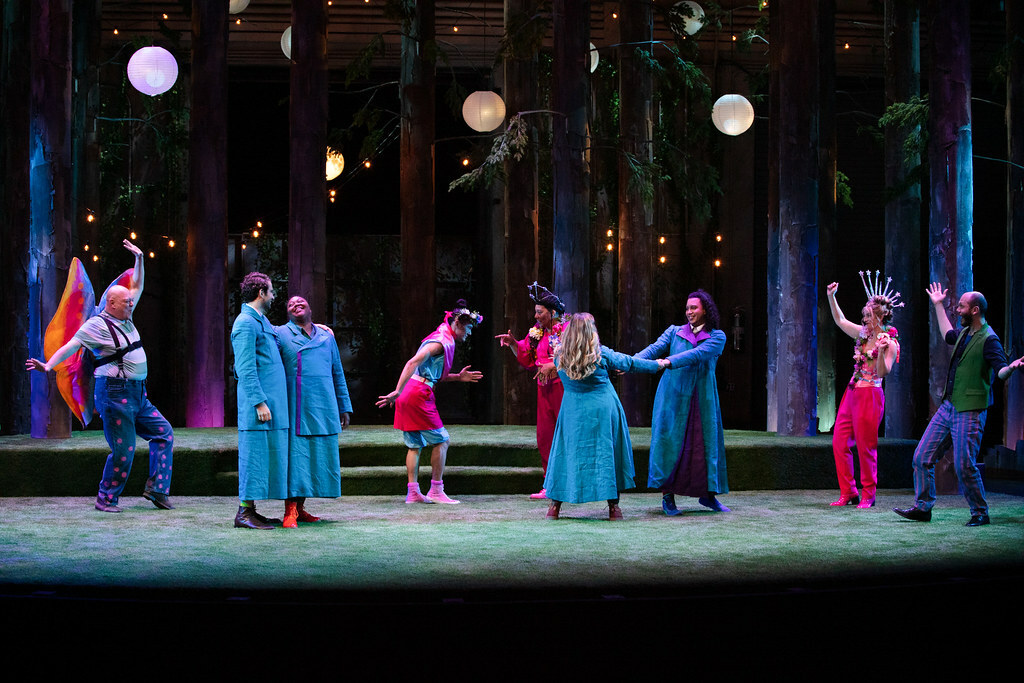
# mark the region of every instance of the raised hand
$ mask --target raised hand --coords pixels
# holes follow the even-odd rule
[[[826,293],[828,297],[834,297],[838,289],[838,283],[833,282],[828,285],[826,289]]]
[[[931,283],[926,291],[930,299],[933,304],[942,304],[945,300],[949,289],[942,289],[941,285],[937,282]]]
[[[133,254],[137,257],[142,255],[143,252],[135,245],[127,239],[123,240],[123,246]]]

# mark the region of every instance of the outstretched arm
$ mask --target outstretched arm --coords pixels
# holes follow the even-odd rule
[[[142,293],[144,282],[144,263],[143,252],[135,245],[125,238],[122,245],[133,254],[135,259],[132,277],[129,287],[130,292],[136,305],[137,305]]]
[[[720,330],[713,330],[709,338],[692,349],[667,357],[671,364],[671,370],[705,363],[721,355],[724,350],[726,339],[725,333]]]
[[[1005,381],[1015,371],[1024,366],[1024,356],[1020,357],[999,370],[998,375],[999,379]]]
[[[834,282],[827,286],[826,294],[832,315],[834,321],[841,330],[850,337],[856,339],[860,333],[860,326],[846,319],[836,300],[835,295],[838,288],[838,284]]]
[[[56,351],[46,363],[37,359],[31,358],[27,359],[26,364],[26,370],[37,370],[43,372],[47,372],[52,371],[55,367],[75,354],[82,346],[82,342],[73,337],[66,344]]]
[[[952,331],[952,325],[947,316],[944,306],[945,298],[949,290],[944,290],[938,282],[932,282],[926,291],[934,307],[941,337],[945,338],[948,332]]]
[[[428,359],[431,356],[439,353],[443,353],[443,348],[441,344],[437,342],[431,342],[421,346],[415,355],[407,361],[401,373],[397,384],[395,390],[386,395],[378,396],[379,400],[375,403],[377,407],[385,407],[395,402],[401,393],[405,385],[412,376],[418,366]]]

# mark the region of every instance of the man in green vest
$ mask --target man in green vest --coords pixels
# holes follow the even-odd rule
[[[894,512],[909,520],[927,522],[931,520],[931,510],[935,503],[934,465],[952,444],[954,469],[971,509],[971,517],[966,526],[982,526],[990,523],[981,474],[977,467],[976,457],[979,452],[988,408],[992,403],[992,387],[993,373],[1003,382],[1024,363],[1024,356],[1008,364],[1000,341],[985,319],[987,303],[982,293],[973,291],[962,294],[956,309],[962,328],[959,333],[954,330],[945,312],[944,303],[948,291],[935,281],[927,290],[934,307],[940,331],[946,343],[954,347],[940,406],[930,421],[915,451],[913,462],[916,505],[906,509],[893,508]]]

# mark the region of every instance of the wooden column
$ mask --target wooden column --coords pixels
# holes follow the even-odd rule
[[[227,120],[228,92],[227,54],[229,20],[226,0],[215,2],[193,0],[192,19],[190,140],[189,144],[188,261],[187,291],[189,316],[186,422],[187,427],[224,427],[226,367],[226,333],[229,317],[226,306],[228,207]]]
[[[1024,7],[1019,2],[1006,3],[1006,30],[1009,61],[1006,84],[1007,90],[1006,125],[1008,133],[1007,148],[1008,167],[1007,210],[1006,313],[1005,347],[1011,350],[1014,358],[1024,356],[1024,254],[1024,79]],[[1008,448],[1015,449],[1019,441],[1024,438],[1024,372],[1018,371],[1006,382],[1005,425],[1004,443]]]
[[[920,273],[921,187],[918,181],[885,204],[885,275],[893,278],[892,288],[901,293],[904,306],[895,312],[894,323],[900,334],[901,358],[886,379],[885,436],[912,439],[915,435],[918,412],[915,387],[923,386],[923,376],[919,369],[925,366],[924,359],[917,357],[917,352],[926,353],[926,346],[920,343],[927,329],[924,316],[930,307],[921,290]],[[920,95],[920,11],[917,4],[888,0],[885,4],[885,106],[909,100]],[[904,183],[911,170],[920,163],[920,156],[907,160],[904,146],[908,136],[919,133],[919,128],[891,127],[885,129],[885,186],[890,189]]]
[[[590,274],[589,269],[590,238],[589,221],[589,189],[587,107],[589,96],[589,38],[590,0],[554,0],[552,8],[554,37],[552,108],[559,113],[552,119],[553,133],[552,149],[554,203],[553,236],[554,268],[553,289],[565,301],[569,311],[586,311],[589,307]]]
[[[620,110],[619,124],[618,197],[618,337],[616,348],[624,353],[636,353],[652,342],[652,273],[654,253],[653,209],[652,202],[645,199],[638,184],[632,180],[632,171],[627,155],[648,163],[653,160],[652,76],[638,52],[649,53],[651,48],[653,14],[650,2],[621,4],[619,19],[620,45],[618,49]],[[630,424],[634,425],[649,424],[651,417],[650,375],[632,374],[620,380],[618,393]]]
[[[950,291],[946,303],[947,313],[955,326],[958,318],[953,311],[960,295],[973,289],[972,255],[973,201],[973,150],[971,120],[970,4],[961,0],[928,0],[929,45],[931,70],[929,76],[929,131],[928,156],[930,187],[928,258],[929,278]],[[929,353],[929,398],[932,411],[936,410],[944,390],[951,349],[940,336],[934,313],[930,314]]]
[[[30,105],[29,152],[30,178],[30,241],[28,258],[29,322],[29,352],[32,357],[43,358],[43,335],[57,308],[67,277],[71,256],[71,191],[72,187],[71,158],[71,0],[41,0],[31,4],[30,33],[31,62],[29,99]],[[36,438],[65,438],[70,436],[71,414],[56,388],[55,373],[36,373],[32,374],[32,436]]]
[[[401,248],[402,286],[401,312],[402,356],[411,356],[422,338],[438,325],[441,312],[435,302],[436,257],[435,246],[434,154],[436,81],[434,52],[435,20],[435,0],[403,0],[406,17],[403,27],[400,86],[401,94],[400,163]],[[445,306],[451,306],[455,302],[441,302]]]
[[[292,3],[292,57],[290,87],[290,173],[288,255],[289,278],[288,296],[302,295],[309,303],[314,320],[332,322],[333,316],[328,316],[326,282],[326,215],[327,195],[325,169],[326,162],[328,106],[327,69],[327,0],[305,0]]]
[[[529,126],[530,146],[523,160],[505,163],[504,204],[504,294],[502,298],[504,320],[496,326],[496,333],[510,330],[521,338],[535,322],[533,316],[534,305],[528,297],[527,287],[538,279],[539,180],[536,147],[538,137],[536,126]],[[511,354],[503,348],[501,355],[504,388],[503,419],[504,424],[534,424],[536,419],[536,383],[532,374],[510,358]],[[519,112],[537,109],[536,96],[538,81],[537,54],[532,52],[508,55],[504,61],[504,93],[507,111],[511,117]],[[526,12],[531,4],[528,0],[505,0],[505,26],[509,25],[510,18]]]

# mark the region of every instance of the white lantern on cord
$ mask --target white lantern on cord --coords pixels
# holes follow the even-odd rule
[[[333,180],[341,174],[344,168],[344,159],[342,153],[328,147],[326,159],[326,180],[329,181]]]
[[[250,0],[230,0],[229,5],[229,14],[237,14],[243,11],[249,6]]]
[[[673,7],[673,12],[681,17],[683,21],[683,30],[688,35],[693,35],[699,31],[704,25],[705,15],[704,11],[697,3],[690,0],[686,0],[676,3]]]
[[[288,26],[282,34],[280,42],[283,53],[289,59],[291,59],[291,26]]]
[[[591,73],[595,72],[598,66],[599,62],[599,54],[595,46],[591,41],[590,46],[590,71]]]
[[[175,59],[171,53],[162,47],[150,46],[137,50],[130,59],[127,66],[127,73],[130,83],[139,91],[147,95],[153,96],[161,94],[170,89],[176,81],[178,74],[178,66]]]
[[[498,94],[492,91],[475,91],[468,96],[463,105],[462,112],[464,119],[470,127],[479,132],[490,132],[499,126],[504,119],[506,111],[504,102]]]
[[[754,119],[754,111],[752,106],[746,98],[738,94],[727,94],[719,98],[714,104],[712,114],[712,120],[717,129],[723,133],[734,136],[740,135],[749,129]]]

